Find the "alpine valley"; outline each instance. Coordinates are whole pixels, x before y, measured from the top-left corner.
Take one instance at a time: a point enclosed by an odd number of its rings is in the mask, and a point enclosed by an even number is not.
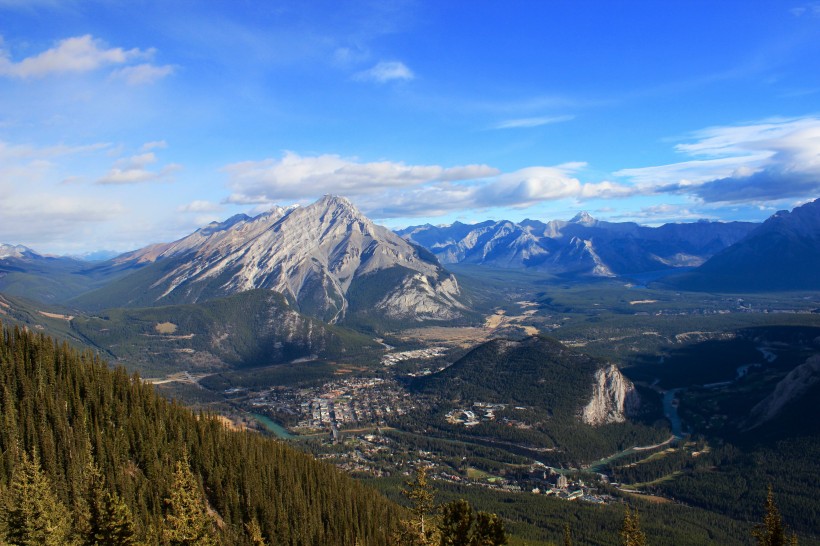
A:
[[[698,221],[654,227],[596,220],[584,212],[569,220],[488,221],[473,225],[413,226],[395,232],[373,223],[345,198],[328,195],[305,207],[274,208],[254,217],[239,215],[209,224],[174,242],[155,244],[102,261],[43,255],[20,245],[0,245],[0,319],[5,327],[0,405],[6,425],[0,437],[0,501],[15,495],[9,478],[19,440],[41,446],[38,456],[64,504],[86,502],[75,466],[58,463],[69,441],[90,466],[94,450],[107,450],[97,460],[129,510],[138,516],[137,532],[146,542],[168,540],[159,513],[166,492],[150,480],[184,481],[193,469],[224,544],[256,544],[254,536],[285,544],[387,544],[402,525],[402,485],[423,466],[434,480],[438,504],[461,498],[501,518],[514,544],[555,544],[570,521],[575,545],[616,544],[626,502],[637,507],[650,544],[747,544],[772,486],[785,521],[804,545],[820,544],[820,422],[814,417],[820,390],[820,199],[776,214],[763,223]],[[253,467],[283,495],[273,502],[248,475]],[[49,387],[61,395],[39,409],[29,394]],[[250,500],[243,504],[230,487],[244,488]],[[194,415],[164,396],[202,412]],[[347,493],[330,497],[325,486]],[[187,431],[174,441],[172,427]],[[59,432],[46,432],[51,420]]]

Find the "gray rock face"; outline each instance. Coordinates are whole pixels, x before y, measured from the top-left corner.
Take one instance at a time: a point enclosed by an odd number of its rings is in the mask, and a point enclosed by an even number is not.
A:
[[[594,426],[624,422],[628,416],[634,415],[640,405],[640,398],[632,382],[623,376],[616,366],[610,365],[595,371],[592,398],[582,410],[581,419],[584,423]]]
[[[799,399],[820,381],[820,355],[813,355],[804,363],[794,369],[776,385],[775,390],[752,409],[750,416],[751,428],[758,426],[776,417],[789,402]]]
[[[154,305],[166,300],[195,302],[206,297],[231,294],[258,288],[264,288],[280,292],[301,311],[333,323],[342,320],[349,308],[348,291],[355,280],[396,268],[405,273],[400,283],[385,288],[375,281],[373,290],[382,290],[375,308],[391,318],[446,319],[458,317],[464,308],[457,300],[460,292],[455,278],[443,270],[437,261],[422,257],[417,249],[388,229],[375,224],[363,215],[346,198],[326,196],[307,207],[277,208],[253,218],[240,215],[221,223],[214,223],[176,242],[153,246],[122,256],[117,260],[142,263],[169,260],[176,265],[165,269],[148,289],[154,296]]]

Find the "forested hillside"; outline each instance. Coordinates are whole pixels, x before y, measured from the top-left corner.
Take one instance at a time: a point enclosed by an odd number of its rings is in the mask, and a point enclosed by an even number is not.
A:
[[[44,336],[16,329],[3,329],[0,351],[0,538],[18,544],[20,536],[28,533],[29,542],[98,544],[117,536],[118,543],[177,544],[260,544],[260,538],[269,544],[384,544],[398,522],[397,507],[373,491],[336,470],[282,444],[255,434],[228,430],[215,416],[196,414],[155,394],[153,387],[119,368],[112,371],[93,354],[80,352]]]

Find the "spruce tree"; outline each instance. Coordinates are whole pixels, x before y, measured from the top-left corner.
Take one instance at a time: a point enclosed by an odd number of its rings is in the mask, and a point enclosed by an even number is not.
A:
[[[411,503],[410,511],[411,515],[410,521],[405,521],[401,541],[406,544],[414,546],[434,546],[438,541],[437,530],[432,523],[435,493],[427,477],[427,467],[420,467],[417,472],[415,480],[406,482],[407,489],[403,489],[402,493]]]
[[[646,546],[646,535],[640,528],[640,523],[637,509],[632,511],[627,506],[621,531],[620,532],[622,546]]]
[[[209,515],[199,484],[193,474],[187,460],[177,461],[169,496],[165,501],[167,509],[164,521],[165,528],[164,533],[166,541],[172,546],[214,546],[218,543],[216,537],[213,520]]]
[[[87,526],[83,534],[83,546],[100,546],[114,544],[121,546],[131,546],[137,544],[135,527],[132,515],[127,505],[116,493],[107,489],[105,479],[98,467],[90,458],[86,468],[88,517]]]
[[[463,499],[459,499],[446,504],[441,507],[441,522],[439,526],[441,546],[469,546],[470,542],[470,531],[474,520],[472,507],[469,502]]]
[[[573,546],[571,534],[571,529],[569,523],[564,523],[563,534],[563,546]]]
[[[502,521],[495,513],[479,512],[476,517],[475,528],[471,537],[470,546],[502,546],[508,544],[508,538]]]
[[[782,522],[782,518],[779,510],[776,505],[772,486],[771,483],[768,487],[764,518],[762,523],[755,526],[752,532],[752,536],[756,539],[758,546],[797,546],[798,542],[797,536],[794,533],[787,537],[786,529]]]
[[[6,541],[12,546],[64,546],[71,543],[71,527],[66,508],[55,495],[52,484],[41,468],[39,458],[36,452],[31,458],[24,452],[20,461],[14,472],[8,496],[5,527],[7,528]]]

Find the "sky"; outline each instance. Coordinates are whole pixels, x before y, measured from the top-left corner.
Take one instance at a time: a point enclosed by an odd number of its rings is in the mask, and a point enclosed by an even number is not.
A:
[[[761,221],[770,215],[820,197],[820,2],[777,0],[657,0],[433,1],[384,1],[48,0],[0,0],[0,243],[22,244],[42,253],[78,255],[98,249],[124,251],[179,238],[206,224],[239,213],[255,215],[275,205],[307,204],[328,193],[346,196],[375,222],[394,228],[426,223],[477,222],[489,219],[568,219],[583,209],[597,218],[654,225],[703,219]]]

